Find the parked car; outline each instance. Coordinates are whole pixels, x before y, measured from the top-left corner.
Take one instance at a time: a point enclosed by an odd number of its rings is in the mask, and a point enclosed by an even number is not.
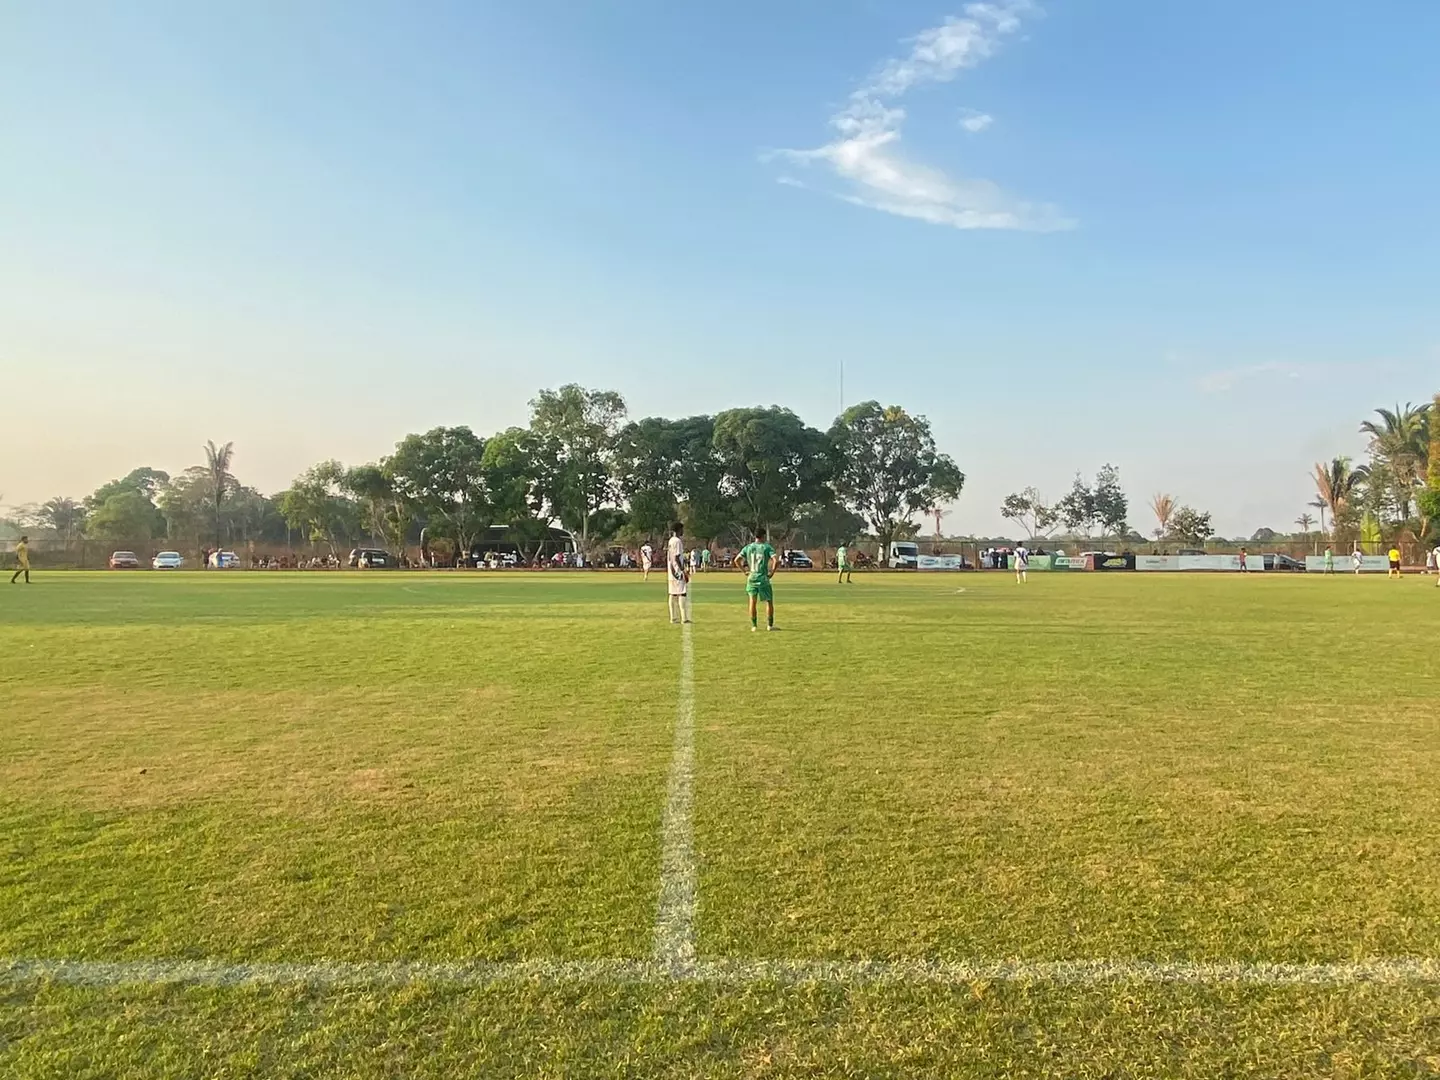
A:
[[[1266,570],[1289,572],[1303,572],[1306,568],[1304,562],[1295,559],[1285,554],[1278,553],[1274,554],[1265,554],[1262,559]]]
[[[393,556],[382,549],[353,549],[349,555],[348,564],[351,568],[382,568],[395,566],[396,562]]]
[[[109,568],[113,570],[139,568],[140,562],[136,554],[131,551],[116,551],[109,557]]]
[[[209,563],[211,567],[218,569],[225,569],[238,568],[241,564],[237,554],[229,551],[218,551],[211,554]]]
[[[812,569],[814,565],[813,560],[802,550],[787,550],[782,553],[781,562],[785,567],[795,569]]]
[[[156,570],[179,569],[183,567],[184,559],[178,552],[170,551],[165,551],[157,554],[152,561],[152,568]]]

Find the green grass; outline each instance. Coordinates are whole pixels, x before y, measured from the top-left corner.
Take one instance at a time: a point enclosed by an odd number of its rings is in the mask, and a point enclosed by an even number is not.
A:
[[[1023,590],[1005,575],[863,576],[841,588],[826,575],[786,575],[776,583],[781,633],[750,635],[737,577],[713,574],[695,584],[695,852],[699,861],[698,953],[705,958],[1333,961],[1371,957],[1440,957],[1440,593],[1422,579],[1037,574]],[[659,835],[677,700],[680,642],[664,615],[664,583],[627,574],[54,574],[0,597],[0,958],[214,959],[238,962],[646,958],[650,949],[660,866]],[[513,984],[487,987],[78,986],[0,979],[0,1076],[1422,1076],[1440,1073],[1440,1006],[1434,986],[869,986]]]

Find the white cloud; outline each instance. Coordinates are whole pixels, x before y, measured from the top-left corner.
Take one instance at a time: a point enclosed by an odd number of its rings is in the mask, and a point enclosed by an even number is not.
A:
[[[888,61],[829,120],[839,137],[815,150],[782,150],[778,155],[798,164],[824,164],[849,185],[849,191],[837,194],[842,200],[893,214],[957,228],[1052,230],[1073,227],[1054,206],[1020,200],[988,180],[952,178],[945,171],[910,160],[900,148],[905,111],[889,103],[920,83],[947,82],[993,55],[1002,39],[1020,29],[1022,16],[1036,9],[1028,0],[1000,0],[968,4],[962,17],[952,17],[918,35],[908,56]],[[992,118],[977,113],[972,131],[984,130]]]
[[[966,109],[961,112],[960,126],[970,133],[978,134],[991,126],[995,119],[989,114],[970,109]]]
[[[1205,372],[1193,379],[1195,388],[1206,394],[1224,394],[1251,383],[1265,383],[1267,391],[1272,389],[1275,381],[1314,383],[1332,382],[1337,383],[1363,376],[1373,376],[1388,373],[1391,369],[1382,362],[1326,363],[1266,361],[1258,363]]]

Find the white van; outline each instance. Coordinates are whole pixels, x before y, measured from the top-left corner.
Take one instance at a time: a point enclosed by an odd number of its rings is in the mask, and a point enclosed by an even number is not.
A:
[[[917,543],[910,541],[895,541],[890,544],[889,549],[888,567],[895,569],[916,569],[918,565],[919,548]]]

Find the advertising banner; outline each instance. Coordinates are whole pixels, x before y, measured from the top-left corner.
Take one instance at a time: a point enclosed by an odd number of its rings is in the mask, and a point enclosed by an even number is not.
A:
[[[1131,571],[1136,569],[1137,565],[1136,555],[1131,554],[1121,554],[1117,555],[1092,555],[1094,570],[1099,571]]]
[[[933,570],[960,570],[964,569],[962,556],[956,555],[922,555],[917,556],[917,569],[922,571]]]
[[[1362,573],[1388,573],[1388,557],[1381,555],[1364,555],[1360,569]],[[1335,573],[1353,573],[1355,569],[1352,555],[1337,553],[1333,559]],[[1325,569],[1325,560],[1323,555],[1311,555],[1305,557],[1305,569],[1307,573],[1323,573]]]
[[[1153,572],[1196,571],[1221,571],[1238,572],[1240,568],[1239,555],[1205,554],[1201,555],[1141,555],[1135,557],[1135,570]],[[1265,571],[1264,557],[1260,553],[1248,554],[1246,569],[1251,572]]]
[[[1092,569],[1089,556],[1055,556],[1052,560],[1052,567],[1056,570],[1078,570],[1083,571]]]
[[[1047,571],[1052,569],[1053,557],[1049,555],[1039,555],[1033,554],[1029,556],[1028,571]],[[1014,570],[1015,557],[1010,555],[1007,561],[1008,568]]]
[[[1138,555],[1136,561],[1136,567],[1137,571],[1160,572],[1172,572],[1181,570],[1181,556],[1175,555]]]

